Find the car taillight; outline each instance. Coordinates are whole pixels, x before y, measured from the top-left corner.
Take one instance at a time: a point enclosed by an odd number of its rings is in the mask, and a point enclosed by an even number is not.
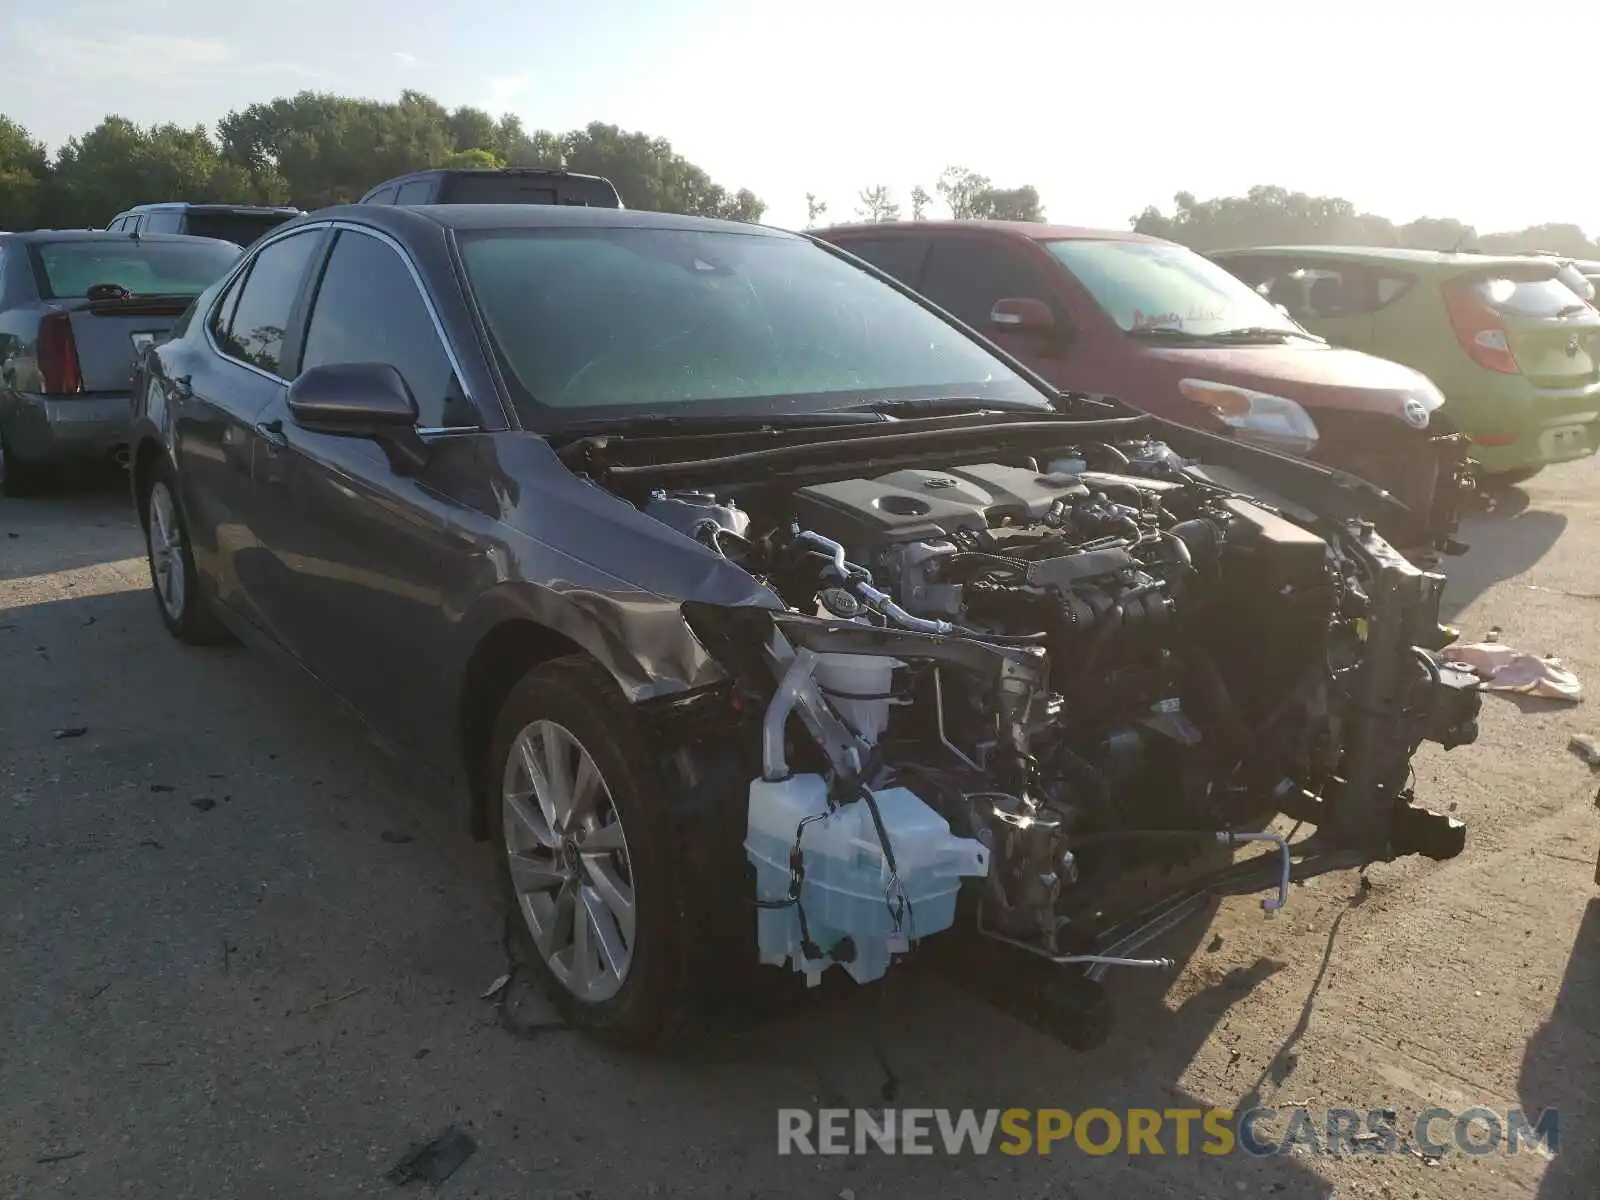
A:
[[[81,372],[70,314],[63,312],[47,313],[41,320],[38,332],[38,350],[37,359],[43,393],[54,395],[78,394],[82,391]]]
[[[1454,332],[1464,349],[1480,366],[1499,373],[1520,374],[1520,369],[1509,347],[1507,333],[1499,315],[1477,292],[1476,281],[1446,285],[1441,289]]]

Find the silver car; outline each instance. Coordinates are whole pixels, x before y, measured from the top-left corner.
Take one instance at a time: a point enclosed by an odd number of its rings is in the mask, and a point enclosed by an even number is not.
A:
[[[7,496],[25,495],[49,484],[60,467],[71,461],[124,455],[130,414],[129,386],[142,349],[169,333],[195,297],[230,268],[243,253],[238,245],[218,239],[84,230],[39,231],[0,234],[0,492]]]

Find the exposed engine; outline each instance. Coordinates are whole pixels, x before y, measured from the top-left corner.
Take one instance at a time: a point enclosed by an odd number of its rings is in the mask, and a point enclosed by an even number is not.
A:
[[[1333,869],[1412,852],[1447,858],[1461,850],[1460,823],[1411,805],[1409,760],[1424,739],[1450,747],[1476,739],[1477,680],[1439,653],[1452,636],[1437,623],[1441,577],[1417,570],[1358,522],[1310,521],[1206,480],[1160,442],[1068,447],[1041,461],[964,461],[782,488],[745,488],[748,511],[726,493],[657,491],[642,507],[762,579],[789,607],[765,631],[764,776],[751,795],[774,813],[770,829],[792,831],[791,904],[799,899],[804,825],[865,799],[890,877],[905,884],[881,810],[898,804],[907,830],[921,827],[903,792],[934,810],[952,842],[928,841],[927,862],[961,860],[982,932],[1061,963],[1157,962],[1108,954],[1099,909],[1106,889],[1131,867],[1192,857],[1208,842],[1267,841],[1273,849],[1239,890],[1269,890],[1268,909],[1283,904],[1295,858]],[[855,964],[858,979],[882,973],[867,942],[881,933],[884,952],[903,950],[902,926],[854,911],[838,919],[801,916],[804,970],[828,960]],[[1316,838],[1294,846],[1265,827],[1280,811],[1318,826]],[[923,908],[943,908],[946,892],[925,883]],[[841,841],[841,862],[861,849],[854,835]],[[815,928],[851,931],[830,947]],[[792,781],[803,777],[816,795],[799,796]]]

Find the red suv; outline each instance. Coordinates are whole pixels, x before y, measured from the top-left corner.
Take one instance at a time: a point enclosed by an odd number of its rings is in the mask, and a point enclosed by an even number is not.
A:
[[[1326,343],[1225,269],[1181,245],[1141,235],[1028,223],[964,221],[839,226],[814,234],[910,286],[1064,390],[1109,394],[1146,411],[1350,471],[1392,492],[1413,514],[1404,527],[1384,531],[1403,547],[1459,549],[1452,539],[1467,478],[1466,445],[1442,411],[1444,396],[1423,374],[1399,364]]]

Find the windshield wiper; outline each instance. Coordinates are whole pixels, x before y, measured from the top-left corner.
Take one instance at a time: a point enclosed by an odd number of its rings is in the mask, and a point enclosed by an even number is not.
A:
[[[676,414],[651,412],[573,422],[553,430],[556,435],[578,437],[598,432],[637,430],[644,432],[657,432],[758,429],[823,424],[834,422],[869,422],[875,419],[875,413],[852,410],[821,410],[805,412],[736,414]]]
[[[1176,327],[1164,326],[1143,326],[1126,331],[1128,336],[1152,339],[1165,339],[1195,341],[1202,340],[1202,335]]]
[[[1326,339],[1303,330],[1278,327],[1256,326],[1242,327],[1210,333],[1205,333],[1166,326],[1152,326],[1127,331],[1129,336],[1152,339],[1222,344],[1255,342],[1293,337],[1312,341],[1321,344],[1326,344]]]
[[[1252,341],[1274,338],[1299,338],[1325,344],[1327,339],[1303,330],[1279,327],[1252,326],[1226,330],[1211,334],[1203,335],[1205,340],[1220,342]]]
[[[1047,403],[1041,402],[1037,404],[1006,400],[987,400],[974,397],[953,396],[872,401],[827,411],[841,414],[866,413],[896,416],[918,416],[991,411],[1012,411],[1049,414],[1054,411]]]

